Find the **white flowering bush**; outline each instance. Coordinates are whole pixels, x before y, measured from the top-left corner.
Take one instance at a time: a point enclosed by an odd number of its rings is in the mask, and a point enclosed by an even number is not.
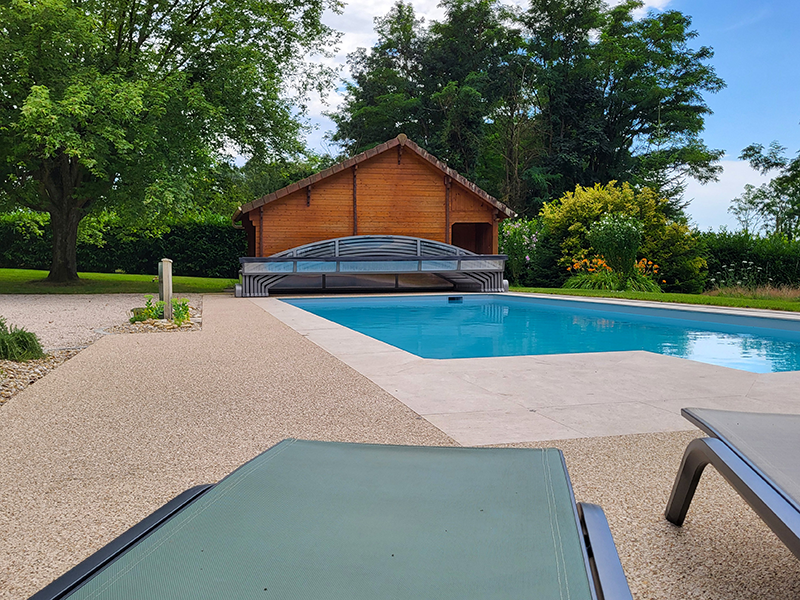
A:
[[[769,277],[762,267],[757,265],[752,261],[742,260],[744,261],[737,261],[722,265],[719,271],[714,272],[708,279],[710,286],[717,289],[738,287],[748,289],[754,289],[760,286],[769,285],[773,285],[773,278]]]
[[[524,276],[532,261],[541,235],[541,225],[539,220],[519,218],[521,219],[506,220],[500,223],[499,232],[499,249],[501,253],[507,255],[506,271],[512,284],[519,284],[523,283]]]
[[[626,277],[631,277],[635,268],[637,254],[642,242],[642,223],[632,216],[621,213],[609,213],[604,216],[592,226],[587,235],[588,240],[597,253],[603,257],[610,268]]]

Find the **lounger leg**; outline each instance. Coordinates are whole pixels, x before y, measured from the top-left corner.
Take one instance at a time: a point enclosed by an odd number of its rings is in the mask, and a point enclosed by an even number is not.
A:
[[[667,506],[665,515],[667,520],[678,526],[682,526],[684,522],[689,506],[692,500],[704,468],[711,460],[706,438],[700,438],[692,441],[686,448]]]
[[[683,524],[688,509],[704,467],[710,463],[795,555],[800,559],[800,511],[785,497],[718,438],[701,438],[693,441],[688,445],[668,503],[665,515],[669,521],[679,526]]]

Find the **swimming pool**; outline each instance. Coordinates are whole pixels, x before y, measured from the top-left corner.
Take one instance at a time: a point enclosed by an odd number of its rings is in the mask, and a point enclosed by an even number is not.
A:
[[[387,296],[377,297],[284,299],[287,303],[424,358],[442,359],[643,350],[758,373],[800,370],[800,320],[795,320],[585,301],[500,295],[475,294],[459,296]]]

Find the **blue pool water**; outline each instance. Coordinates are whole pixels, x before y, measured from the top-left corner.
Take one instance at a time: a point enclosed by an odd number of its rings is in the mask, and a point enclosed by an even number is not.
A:
[[[528,298],[504,295],[465,295],[461,296],[399,296],[383,297],[292,299],[285,302],[424,358],[440,359],[642,350],[758,373],[800,370],[800,321],[656,308],[553,299]]]

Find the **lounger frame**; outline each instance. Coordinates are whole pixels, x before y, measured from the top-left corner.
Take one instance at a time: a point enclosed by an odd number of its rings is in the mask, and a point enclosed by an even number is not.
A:
[[[752,464],[712,426],[693,415],[690,411],[682,410],[682,415],[712,437],[693,440],[686,448],[668,503],[665,514],[667,520],[678,526],[682,526],[704,469],[709,463],[719,472],[793,553],[796,557],[800,558],[800,512],[795,502],[762,472]]]

